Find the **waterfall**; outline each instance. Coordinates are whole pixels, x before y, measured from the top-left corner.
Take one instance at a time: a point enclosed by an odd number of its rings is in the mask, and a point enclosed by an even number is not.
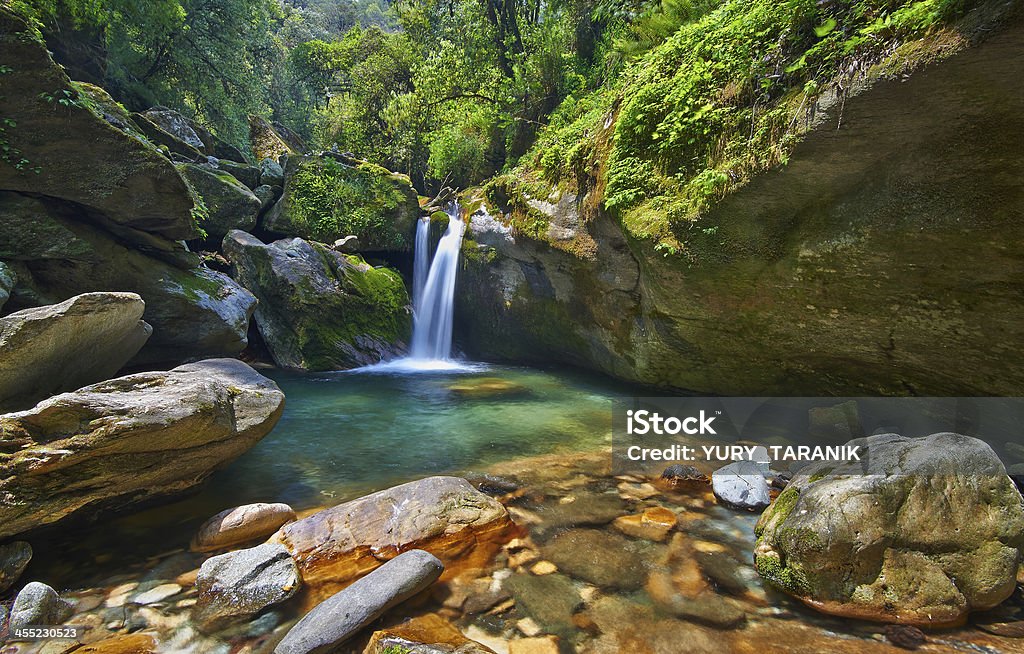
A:
[[[426,217],[418,221],[415,240],[414,253],[413,306],[415,315],[420,312],[420,304],[423,294],[423,290],[428,276],[430,260],[429,247],[430,221]]]
[[[425,278],[420,286],[421,268],[426,268],[428,242],[425,235],[421,240],[421,233],[429,233],[429,223],[425,228],[421,224],[417,229],[414,278],[414,327],[410,359],[422,361],[448,361],[451,355],[452,331],[454,312],[454,293],[464,226],[460,218],[459,204],[453,203],[446,211],[449,217],[449,224],[439,243]]]

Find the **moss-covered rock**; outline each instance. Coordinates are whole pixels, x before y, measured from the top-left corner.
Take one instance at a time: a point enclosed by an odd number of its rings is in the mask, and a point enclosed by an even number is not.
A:
[[[283,197],[264,218],[263,228],[274,233],[305,238],[329,243],[348,235],[356,235],[365,248],[372,250],[400,250],[409,248],[415,221],[419,214],[418,197],[408,177],[394,173],[374,164],[337,157],[328,153],[321,156],[289,157]]]
[[[232,229],[252,230],[256,225],[258,216],[262,203],[248,187],[226,170],[216,169],[210,166],[193,164],[179,164],[178,169],[204,201],[207,211],[200,224],[209,237],[219,240]]]
[[[251,147],[257,161],[267,158],[277,161],[284,157],[297,154],[296,150],[285,140],[265,118],[252,114],[249,118]]]
[[[135,362],[178,362],[192,358],[237,355],[247,344],[248,322],[255,305],[255,298],[227,276],[202,267],[189,258],[175,259],[165,251],[144,252],[121,243],[105,230],[84,221],[78,208],[51,200],[42,200],[9,193],[0,193],[0,257],[17,265],[18,277],[8,309],[56,303],[79,294],[100,291],[125,291],[137,293],[145,302],[144,320],[153,326],[154,333]]]
[[[981,440],[949,433],[913,439],[886,433],[848,442],[859,447],[862,462],[810,464],[801,470],[761,517],[756,527],[755,568],[765,579],[817,609],[836,615],[889,622],[937,625],[961,621],[969,611],[990,609],[1012,595],[1024,544],[1024,501],[993,451]]]
[[[296,238],[265,244],[249,234],[235,230],[224,238],[223,249],[232,263],[233,276],[260,299],[255,316],[256,324],[276,363],[282,367],[315,370],[343,369],[379,362],[403,351],[411,333],[411,313],[407,291],[399,274],[387,268],[373,268],[357,256],[340,254],[323,245]]]
[[[170,162],[153,145],[103,119],[104,111],[74,85],[50,56],[44,44],[26,20],[5,6],[0,7],[0,55],[3,92],[0,96],[0,117],[4,122],[0,138],[0,189],[58,198],[76,203],[128,232],[143,232],[174,240],[194,238],[199,232],[193,218],[194,202],[188,188]]]

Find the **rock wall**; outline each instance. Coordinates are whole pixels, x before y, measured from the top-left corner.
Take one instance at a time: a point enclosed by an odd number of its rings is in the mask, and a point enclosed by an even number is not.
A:
[[[1024,134],[1019,118],[1024,110],[1024,29],[1019,17],[985,41],[911,75],[892,72],[858,94],[819,110],[817,124],[796,148],[787,165],[759,177],[718,204],[704,222],[717,228],[678,234],[690,249],[688,257],[665,255],[648,242],[627,238],[613,219],[597,209],[594,197],[552,198],[534,204],[549,215],[551,224],[545,242],[520,236],[479,212],[473,217],[459,289],[458,336],[470,353],[485,358],[570,363],[642,383],[725,394],[1020,394],[1024,381],[1017,345],[1024,339],[1024,265],[1019,254],[1024,244],[1024,162],[1019,155]],[[585,240],[589,247],[565,247]]]

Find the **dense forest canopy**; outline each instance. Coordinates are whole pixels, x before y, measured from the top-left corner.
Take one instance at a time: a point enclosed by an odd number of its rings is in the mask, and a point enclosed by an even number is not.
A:
[[[784,139],[793,107],[811,99],[842,64],[912,31],[924,31],[965,11],[968,0],[862,0],[855,2],[803,0],[295,0],[13,0],[33,11],[51,47],[73,77],[102,85],[132,111],[163,104],[193,116],[223,138],[246,148],[248,114],[259,114],[290,127],[316,148],[340,148],[410,175],[421,189],[435,188],[444,180],[459,186],[477,183],[525,161],[549,183],[578,184],[595,147],[595,129],[616,110],[615,144],[607,153],[607,206],[625,212],[652,197],[671,195],[672,200],[633,230],[673,245],[664,225],[691,213],[747,169],[785,160]]]

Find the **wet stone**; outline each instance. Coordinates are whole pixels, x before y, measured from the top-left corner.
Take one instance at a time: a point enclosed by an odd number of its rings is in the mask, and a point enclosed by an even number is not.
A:
[[[520,573],[513,575],[506,580],[505,587],[512,595],[521,614],[534,620],[544,632],[570,637],[575,631],[572,618],[576,610],[581,604],[582,600],[571,579],[559,573],[541,576]]]
[[[885,630],[886,639],[893,644],[899,647],[912,650],[917,649],[926,643],[926,639],[925,634],[917,627],[906,625],[888,625]]]
[[[619,534],[591,529],[575,529],[556,536],[542,550],[545,556],[562,571],[576,578],[604,588],[635,589],[643,585],[647,573],[644,561],[651,554],[650,545],[642,541],[630,540]]]

